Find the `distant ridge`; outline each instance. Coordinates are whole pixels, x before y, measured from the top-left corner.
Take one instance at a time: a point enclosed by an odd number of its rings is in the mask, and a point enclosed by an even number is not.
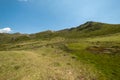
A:
[[[49,30],[47,31],[37,33],[33,34],[24,34],[18,33],[10,34],[4,33],[0,33],[0,44],[3,43],[13,42],[17,42],[26,40],[39,39],[50,39],[56,37],[72,38],[76,38],[91,37],[98,36],[107,35],[111,34],[120,33],[120,24],[110,24],[97,22],[89,21],[79,26],[73,28],[67,29],[57,31],[53,31],[55,32]]]

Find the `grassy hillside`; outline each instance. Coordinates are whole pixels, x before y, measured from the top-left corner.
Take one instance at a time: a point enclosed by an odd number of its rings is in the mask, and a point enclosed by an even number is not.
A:
[[[86,23],[77,27],[69,29],[67,29],[59,31],[58,32],[59,35],[69,38],[76,38],[87,37],[91,37],[105,35],[111,34],[118,33],[120,32],[120,24],[109,24],[94,22],[86,22]],[[61,33],[63,34],[65,35],[61,35]]]
[[[18,33],[12,34],[0,34],[0,80],[53,80],[120,80],[120,25],[100,23],[96,22],[88,22],[84,24],[75,28],[68,29],[52,32],[54,31],[47,31],[34,34],[22,34]]]
[[[7,43],[12,42],[16,43],[14,42],[19,42],[27,40],[41,40],[39,39],[43,40],[47,40],[57,37],[72,38],[77,38],[92,37],[105,35],[119,33],[120,31],[120,24],[110,24],[95,22],[87,22],[84,24],[80,25],[80,26],[68,29],[66,29],[58,31],[49,31],[51,30],[46,31],[33,34],[22,34],[18,33],[10,34],[0,34],[1,40],[0,38],[0,43]]]
[[[103,36],[99,36],[90,38],[91,37],[87,38],[84,38],[80,39],[77,41],[70,42],[66,45],[68,50],[69,50],[74,56],[75,54],[78,59],[79,60],[85,62],[83,63],[93,64],[95,65],[97,69],[103,72],[104,74],[108,79],[109,80],[119,80],[120,78],[120,33],[116,33],[118,34],[111,34]]]
[[[54,48],[46,47],[47,48],[43,47],[45,48],[39,48],[38,50],[32,51],[1,51],[0,54],[1,55],[0,58],[0,80],[8,80],[6,79],[13,80],[81,80],[79,79],[86,80],[91,80],[96,79],[105,80],[105,78],[100,71],[96,70],[96,69],[93,65],[89,65],[81,62],[82,61],[76,61],[76,59],[72,58],[74,56],[70,55],[69,55],[65,52]]]

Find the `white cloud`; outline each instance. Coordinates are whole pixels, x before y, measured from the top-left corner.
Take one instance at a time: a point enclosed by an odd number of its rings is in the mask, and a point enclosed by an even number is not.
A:
[[[12,31],[11,28],[8,27],[0,29],[0,33],[8,33]]]
[[[29,0],[17,0],[20,2],[27,2]]]

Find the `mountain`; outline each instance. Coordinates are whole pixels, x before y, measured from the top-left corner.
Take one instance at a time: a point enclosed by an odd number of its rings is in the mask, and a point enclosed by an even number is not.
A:
[[[79,38],[90,37],[99,36],[112,34],[119,33],[120,31],[120,24],[111,24],[96,22],[89,21],[79,26],[73,28],[67,29],[56,31],[49,31],[51,30],[46,31],[33,34],[22,34],[18,33],[10,34],[4,34],[6,33],[2,34],[1,32],[0,37],[0,44],[2,43],[17,42],[26,40],[37,39],[50,39],[56,37],[72,38]]]
[[[90,22],[86,22],[86,23],[74,28],[62,30],[57,32],[62,33],[63,33],[65,37],[74,38],[86,37],[99,36],[111,34],[118,33],[120,32],[120,24],[108,24],[104,23],[94,22],[88,21]]]
[[[26,34],[16,33],[12,34],[2,33],[0,35],[0,80],[53,80],[120,80],[120,24],[111,24],[96,22],[89,21],[79,26],[68,29],[61,30],[57,31],[52,31],[50,30],[33,34]]]

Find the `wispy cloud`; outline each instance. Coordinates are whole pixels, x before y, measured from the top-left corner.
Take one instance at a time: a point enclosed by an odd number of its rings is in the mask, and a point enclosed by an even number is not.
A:
[[[28,0],[17,0],[20,2],[28,2]]]
[[[11,28],[8,27],[0,29],[0,33],[8,33],[12,31]]]

